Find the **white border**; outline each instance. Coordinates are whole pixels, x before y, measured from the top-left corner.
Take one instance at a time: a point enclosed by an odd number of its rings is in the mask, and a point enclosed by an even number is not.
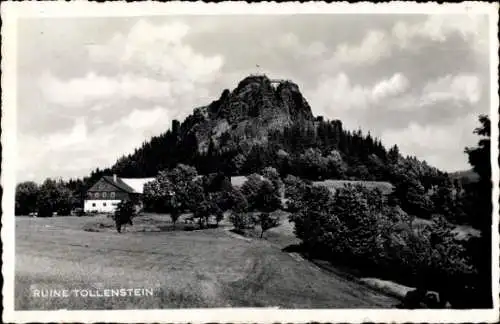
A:
[[[499,223],[498,187],[499,171],[497,160],[498,154],[498,110],[499,105],[498,90],[498,40],[497,35],[498,5],[478,2],[470,2],[439,5],[435,3],[396,2],[376,4],[368,2],[352,4],[346,2],[329,4],[320,2],[306,3],[264,3],[248,4],[244,2],[226,2],[217,4],[172,2],[168,3],[147,2],[135,3],[114,2],[110,3],[64,2],[4,2],[1,7],[2,21],[2,137],[3,154],[1,183],[3,188],[2,210],[4,215],[13,215],[16,155],[16,54],[17,18],[64,17],[156,16],[163,15],[222,15],[243,14],[247,15],[276,14],[280,15],[313,13],[358,14],[366,13],[375,14],[388,13],[407,14],[428,13],[451,14],[488,14],[490,21],[491,116],[492,126],[492,176],[494,180],[493,199],[494,216],[493,223],[493,280],[494,308],[490,310],[379,310],[352,309],[290,310],[240,308],[224,309],[89,311],[14,311],[13,298],[14,284],[14,216],[2,218],[3,267],[2,272],[4,278],[3,295],[4,311],[2,315],[3,321],[16,323],[73,321],[80,322],[187,322],[196,323],[219,322],[245,323],[252,322],[266,323],[281,322],[303,323],[308,322],[347,322],[351,323],[374,322],[427,322],[440,323],[463,322],[495,322],[499,320],[499,273],[499,234],[497,230]]]

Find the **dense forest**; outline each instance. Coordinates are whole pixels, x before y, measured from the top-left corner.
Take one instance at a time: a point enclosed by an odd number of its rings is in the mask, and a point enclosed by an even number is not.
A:
[[[314,128],[306,127],[298,122],[282,130],[270,133],[267,142],[255,145],[247,151],[232,139],[229,131],[221,136],[222,149],[217,149],[212,141],[205,153],[198,153],[196,139],[192,137],[181,137],[178,121],[174,121],[170,130],[146,143],[132,154],[120,158],[113,167],[103,170],[97,169],[84,181],[70,181],[69,186],[74,191],[78,191],[93,183],[103,175],[117,174],[123,177],[154,177],[160,170],[172,168],[179,163],[183,163],[194,166],[202,175],[221,171],[228,175],[247,175],[261,170],[265,167],[275,167],[283,178],[290,174],[309,180],[338,179],[386,181],[395,185],[394,199],[400,201],[405,210],[420,217],[429,218],[433,212],[445,214],[449,219],[459,223],[474,223],[472,215],[473,211],[467,206],[464,186],[470,186],[470,182],[462,183],[459,178],[452,179],[447,173],[441,171],[414,157],[402,157],[397,146],[386,149],[380,140],[362,132],[344,130],[340,121],[317,121]]]

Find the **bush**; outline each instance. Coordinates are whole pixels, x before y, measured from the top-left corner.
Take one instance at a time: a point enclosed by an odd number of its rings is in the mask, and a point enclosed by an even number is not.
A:
[[[236,232],[242,233],[247,229],[253,229],[255,226],[255,221],[254,216],[248,213],[231,213],[230,218],[230,220],[234,227]]]

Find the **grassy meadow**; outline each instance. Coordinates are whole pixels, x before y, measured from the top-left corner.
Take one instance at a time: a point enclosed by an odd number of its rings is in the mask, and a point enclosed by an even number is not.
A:
[[[20,310],[76,309],[139,309],[217,307],[341,308],[377,308],[392,307],[397,300],[340,276],[324,270],[292,253],[283,252],[283,248],[296,240],[291,233],[291,225],[284,219],[281,226],[265,233],[266,240],[243,238],[229,231],[231,227],[224,221],[219,228],[188,231],[182,230],[183,220],[179,220],[179,230],[158,231],[157,228],[168,228],[168,216],[147,215],[134,219],[134,225],[119,235],[112,227],[112,220],[106,216],[37,218],[16,217],[15,309]],[[44,298],[33,296],[33,289],[114,289],[118,288],[135,288],[154,289],[154,296],[92,298],[88,297]]]

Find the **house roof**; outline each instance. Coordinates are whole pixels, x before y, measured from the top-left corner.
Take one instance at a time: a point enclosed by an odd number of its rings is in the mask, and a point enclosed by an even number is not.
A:
[[[230,179],[233,187],[239,187],[243,186],[243,185],[248,179],[248,177],[246,176],[234,176]],[[259,175],[260,179],[263,180],[264,178],[263,176]]]
[[[156,178],[124,178],[116,177],[116,182],[113,176],[103,176],[103,179],[109,183],[128,193],[136,193],[143,194],[143,187],[145,183],[149,182],[154,180]]]
[[[144,184],[152,181],[156,179],[154,178],[117,178],[122,180],[126,185],[133,189],[135,193],[138,193],[143,194]]]
[[[232,186],[236,187],[240,187],[247,181],[247,177],[245,176],[234,176],[232,177],[231,178],[231,182]]]
[[[122,180],[120,177],[116,177],[116,181],[114,181],[114,177],[112,176],[103,176],[103,179],[109,183],[128,193],[136,193],[134,189],[124,182]]]

